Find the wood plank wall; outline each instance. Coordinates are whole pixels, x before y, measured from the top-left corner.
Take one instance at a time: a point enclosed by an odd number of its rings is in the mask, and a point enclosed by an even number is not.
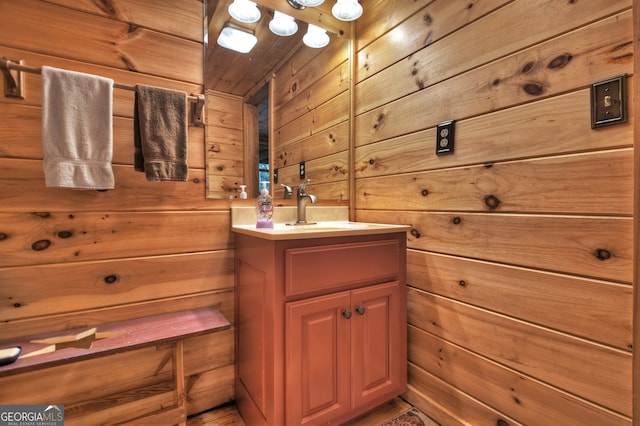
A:
[[[41,79],[39,75],[26,74],[26,100],[0,97],[0,254],[0,341],[26,335],[199,307],[217,306],[229,320],[233,320],[233,255],[228,202],[205,200],[204,128],[189,127],[189,181],[152,183],[133,170],[133,91],[114,90],[114,157],[115,189],[104,192],[45,188],[40,139],[41,111]],[[140,83],[198,93],[203,93],[203,5],[201,0],[162,1],[135,0],[100,2],[65,0],[0,1],[0,56],[25,60],[26,66],[51,66],[105,76],[127,85]],[[116,387],[92,385],[83,390],[55,388],[56,377],[20,398],[19,403],[61,403],[75,408],[66,420],[80,419],[89,408],[95,412],[88,422],[125,416],[117,406],[127,403],[128,414],[144,415],[159,410],[164,403],[157,383],[143,382],[144,372],[132,377],[130,362],[148,365],[152,375],[159,375],[158,365],[166,365],[165,352],[152,349],[120,363],[93,360],[89,372],[104,370]],[[186,342],[185,363],[189,413],[200,412],[233,399],[233,331],[192,339]],[[20,390],[0,385],[0,401],[5,401],[9,391],[14,399]]]
[[[209,90],[206,95],[206,164],[207,186],[207,198],[222,199],[230,200],[230,197],[237,198],[240,190],[239,185],[243,184],[245,171],[243,157],[245,136],[244,138],[243,98]]]
[[[408,236],[410,390],[406,398],[443,424],[631,425],[632,407],[632,314],[633,184],[633,110],[629,123],[595,130],[590,128],[590,83],[626,73],[633,79],[632,0],[591,1],[511,0],[446,1],[369,0],[356,28],[357,52],[355,142],[356,218],[361,221],[410,223],[412,229]],[[435,155],[436,124],[456,119],[455,154],[439,157]]]

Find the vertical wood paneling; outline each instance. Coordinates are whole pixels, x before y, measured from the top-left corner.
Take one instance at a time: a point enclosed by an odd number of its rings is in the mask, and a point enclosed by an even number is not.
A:
[[[633,251],[634,205],[633,136],[634,110],[629,123],[595,130],[590,127],[589,87],[592,82],[625,73],[633,76],[633,26],[630,0],[606,2],[500,1],[430,2],[417,9],[379,5],[376,14],[391,16],[386,26],[363,18],[358,24],[358,54],[355,132],[356,219],[367,221],[411,224],[408,236],[409,257],[410,387],[407,398],[444,424],[630,424],[633,412],[631,384]],[[441,157],[435,156],[435,125],[450,119],[456,120],[455,153]],[[636,94],[630,90],[631,105]]]
[[[147,182],[143,174],[133,171],[133,91],[114,90],[114,169],[116,188],[105,192],[45,188],[40,137],[42,84],[40,75],[26,74],[26,100],[0,97],[0,200],[0,340],[206,306],[215,306],[229,318],[233,319],[233,254],[229,222],[228,202],[205,200],[205,128],[188,127],[189,182]],[[200,0],[160,1],[141,0],[100,2],[96,1],[0,1],[0,56],[24,59],[27,66],[40,67],[46,65],[108,77],[125,85],[146,84],[195,93],[203,93],[203,4]],[[11,398],[24,403],[46,400],[69,407],[69,423],[91,424],[121,422],[171,407],[175,397],[169,349],[150,349],[121,356],[124,362],[114,363],[98,359],[86,363],[96,367],[86,371],[87,382],[67,383],[83,367],[74,365],[12,378]],[[233,374],[217,374],[222,370],[232,370],[233,335],[226,333],[185,343],[186,390],[189,398],[188,413],[205,410],[232,399]],[[231,142],[225,165],[241,168],[241,159]],[[196,345],[208,348],[215,345],[220,356],[215,359],[195,352]],[[206,386],[187,387],[201,377],[206,377]],[[9,402],[7,393],[0,391],[3,401]]]

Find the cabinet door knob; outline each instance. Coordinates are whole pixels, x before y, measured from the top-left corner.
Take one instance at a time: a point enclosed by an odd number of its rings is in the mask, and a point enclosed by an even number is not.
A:
[[[356,308],[356,312],[360,315],[364,315],[365,311],[365,308],[362,306],[360,306]]]
[[[352,315],[352,312],[349,310],[344,310],[342,313],[343,317],[347,319],[350,319]]]

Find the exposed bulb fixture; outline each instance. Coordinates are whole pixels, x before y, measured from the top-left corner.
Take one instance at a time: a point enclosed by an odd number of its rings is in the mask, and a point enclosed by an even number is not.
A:
[[[289,36],[294,34],[298,31],[298,26],[293,17],[287,15],[278,11],[274,11],[274,18],[270,21],[269,26],[270,30],[275,34],[281,36]]]
[[[226,22],[217,40],[217,44],[225,48],[233,50],[240,53],[247,53],[251,51],[257,42],[257,38],[255,36],[253,31],[245,28],[243,28],[230,22]]]
[[[344,21],[351,21],[355,20],[361,16],[363,12],[363,8],[362,7],[357,0],[337,0],[336,4],[333,6],[332,11],[333,16],[338,19]]]
[[[320,5],[325,1],[323,0],[295,0],[297,3],[303,6],[308,7],[315,7]]]
[[[287,0],[287,2],[290,6],[294,8],[294,9],[301,10],[305,9],[305,6],[304,6],[296,1],[297,0]]]
[[[303,41],[306,46],[313,48],[321,48],[327,46],[330,40],[328,35],[325,30],[309,23],[307,33],[303,37]]]
[[[246,23],[255,23],[260,19],[261,15],[260,11],[257,6],[255,2],[248,0],[235,0],[229,5],[228,10],[229,14],[235,19],[241,22]]]

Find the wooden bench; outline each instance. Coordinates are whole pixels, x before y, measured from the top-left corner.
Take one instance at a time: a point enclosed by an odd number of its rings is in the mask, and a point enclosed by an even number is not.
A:
[[[173,348],[173,367],[177,401],[176,407],[139,420],[140,424],[147,424],[151,421],[167,424],[186,424],[186,395],[184,375],[184,340],[190,338],[230,328],[230,323],[216,308],[209,307],[200,309],[182,311],[139,318],[58,332],[25,337],[20,339],[0,342],[0,347],[21,346],[23,351],[14,363],[0,367],[0,378],[23,373],[115,354],[153,346],[164,346]],[[135,425],[136,420],[126,422]]]

